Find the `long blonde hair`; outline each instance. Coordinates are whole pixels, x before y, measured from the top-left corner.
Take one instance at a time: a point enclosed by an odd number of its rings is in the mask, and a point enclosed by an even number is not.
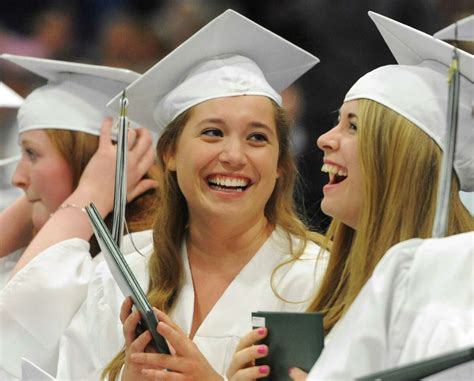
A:
[[[327,270],[317,296],[309,308],[313,311],[324,311],[324,328],[328,332],[347,310],[363,286],[386,251],[392,246],[402,241],[416,237],[423,238],[430,237],[435,213],[439,171],[442,153],[440,148],[430,137],[408,120],[390,109],[376,102],[360,98],[358,102],[358,148],[364,182],[363,204],[356,231],[338,220],[333,220],[326,235],[325,248],[330,247],[331,254]],[[474,230],[474,220],[459,199],[459,181],[454,173],[452,181],[448,235]]]
[[[158,161],[160,173],[159,200],[160,206],[157,210],[154,228],[154,251],[149,263],[149,271],[150,277],[148,299],[152,305],[166,312],[171,312],[183,282],[183,266],[180,255],[181,246],[184,238],[188,215],[188,211],[186,201],[177,183],[176,173],[167,170],[164,159],[169,154],[176,151],[178,142],[185,125],[194,109],[190,108],[169,124],[159,139],[157,150]],[[281,226],[287,233],[299,238],[301,243],[298,248],[292,249],[293,259],[297,259],[303,252],[308,240],[317,240],[317,236],[308,231],[305,225],[296,214],[293,197],[293,193],[297,172],[295,163],[290,150],[289,142],[290,124],[283,109],[272,101],[274,106],[276,127],[279,143],[279,150],[278,167],[281,173],[272,194],[267,202],[264,212],[270,224]],[[115,380],[125,360],[125,353],[123,349],[105,369],[101,376],[110,380]]]
[[[98,148],[99,141],[99,137],[88,133],[61,129],[44,129],[53,145],[70,166],[73,176],[73,190],[77,187],[82,174],[88,163]],[[156,206],[156,190],[151,190],[129,202],[126,209],[126,219],[128,228],[130,232],[134,232],[146,230],[152,228],[154,216],[154,210]],[[90,239],[91,249],[91,254],[94,256],[99,253],[100,249],[94,236]],[[146,177],[155,179],[157,175],[157,170],[156,166],[152,166]],[[112,222],[112,216],[110,215],[104,220],[110,229]]]

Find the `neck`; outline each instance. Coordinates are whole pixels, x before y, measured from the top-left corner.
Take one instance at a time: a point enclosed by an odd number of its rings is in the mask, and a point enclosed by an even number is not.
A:
[[[187,245],[188,255],[192,264],[197,265],[204,265],[207,267],[219,268],[240,267],[248,262],[256,253],[266,240],[273,230],[265,217],[262,216],[254,221],[236,222],[225,221],[225,223],[221,223],[214,221],[206,223],[194,223],[190,217],[187,241]]]

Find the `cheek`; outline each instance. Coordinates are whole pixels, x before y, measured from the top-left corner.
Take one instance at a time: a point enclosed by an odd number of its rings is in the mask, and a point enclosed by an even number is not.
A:
[[[66,162],[62,162],[48,168],[43,171],[38,171],[38,175],[42,174],[42,178],[38,179],[38,184],[40,184],[43,195],[43,199],[50,212],[54,212],[59,206],[73,191],[73,179],[72,172]]]

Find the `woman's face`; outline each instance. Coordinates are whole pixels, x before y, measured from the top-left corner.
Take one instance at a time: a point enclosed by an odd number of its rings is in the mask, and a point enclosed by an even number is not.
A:
[[[177,172],[178,183],[187,201],[191,220],[196,217],[202,221],[208,221],[212,217],[225,217],[233,221],[249,221],[253,218],[264,218],[264,208],[273,191],[279,173],[278,169],[279,143],[275,124],[274,107],[268,98],[261,96],[237,96],[213,99],[202,103],[194,107],[179,139],[176,152],[166,159],[168,169]]]
[[[36,229],[40,229],[47,221],[51,213],[53,213],[73,191],[73,174],[69,165],[59,152],[53,145],[45,131],[41,130],[34,130],[24,132],[20,134],[20,144],[22,151],[21,159],[19,161],[12,180],[14,186],[22,189],[25,193],[28,200],[33,204],[32,215],[33,224]]]
[[[329,183],[323,187],[324,197],[322,201],[321,207],[324,213],[332,217],[340,220],[351,227],[356,229],[362,205],[362,196],[363,188],[362,175],[358,149],[358,136],[357,132],[358,120],[357,116],[358,106],[358,102],[354,100],[344,103],[340,110],[338,124],[328,132],[320,136],[317,142],[318,147],[324,151],[324,164],[321,170],[329,174]]]

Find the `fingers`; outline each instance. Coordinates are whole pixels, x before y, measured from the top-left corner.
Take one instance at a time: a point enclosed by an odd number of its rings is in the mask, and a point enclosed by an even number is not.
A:
[[[147,129],[143,128],[137,129],[130,129],[129,132],[128,148],[139,158],[143,157],[150,149],[153,154],[152,144],[152,140],[151,133]]]
[[[261,366],[255,366],[243,369],[240,369],[237,373],[230,377],[228,375],[229,381],[245,381],[257,379],[261,378],[266,377],[270,374],[270,368],[266,364]]]
[[[307,378],[308,374],[300,369],[298,368],[290,368],[289,370],[289,374],[290,378],[294,381],[305,381]]]
[[[148,380],[153,381],[153,380],[166,381],[180,381],[185,380],[185,379],[182,374],[173,372],[169,372],[165,370],[164,370],[143,369],[141,373],[142,375],[144,380]]]
[[[159,321],[157,328],[158,332],[166,339],[171,347],[173,347],[177,355],[186,356],[191,350],[192,346],[192,342],[180,329],[178,330],[163,322],[165,321]]]
[[[134,340],[128,346],[128,350],[131,355],[144,352],[147,346],[150,342],[152,338],[151,334],[148,330],[146,331],[145,331],[141,334]]]
[[[102,122],[100,133],[99,144],[99,149],[102,147],[111,145],[112,143],[111,132],[113,124],[113,119],[110,117],[106,117]]]
[[[244,348],[246,348],[254,344],[267,336],[268,332],[267,328],[263,327],[261,327],[253,330],[248,334],[244,336],[240,339],[239,343],[237,346],[236,351],[238,351]]]
[[[259,373],[264,374],[261,372],[269,367],[264,368],[256,366],[250,366],[255,364],[255,360],[261,358],[265,357],[268,353],[268,347],[263,344],[259,345],[254,345],[235,352],[231,363],[228,369],[227,374],[229,378],[237,374],[241,374],[244,369],[249,369],[254,368],[251,374]]]
[[[268,352],[268,347],[265,345],[253,345],[268,335],[268,330],[263,327],[253,330],[249,333],[241,338],[237,346],[232,360],[227,372],[227,375],[229,379],[237,374],[241,374],[244,369],[250,369],[251,367],[256,368],[251,372],[255,373],[258,367],[252,367],[255,363],[255,359],[261,358],[266,356]]]
[[[154,189],[158,187],[158,183],[156,181],[149,179],[145,179],[140,181],[136,187],[132,190],[128,192],[127,197],[127,201],[129,202],[131,201],[140,195],[151,189]]]
[[[126,346],[128,346],[132,344],[132,343],[136,338],[136,334],[137,324],[138,324],[140,320],[140,316],[139,312],[135,311],[130,314],[125,320],[123,324],[123,332],[125,340]],[[149,331],[148,334],[150,334]]]
[[[120,314],[120,319],[122,323],[123,324],[127,317],[131,314],[131,310],[133,305],[133,301],[132,301],[131,297],[127,297],[122,304]]]
[[[175,330],[184,334],[184,333],[180,327],[170,319],[168,315],[155,307],[153,307],[153,309],[157,318],[158,322],[162,321],[166,324],[171,327]]]

